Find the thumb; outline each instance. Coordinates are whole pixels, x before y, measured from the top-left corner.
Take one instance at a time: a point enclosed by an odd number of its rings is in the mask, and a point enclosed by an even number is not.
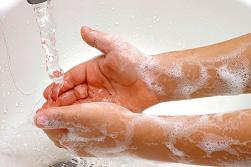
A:
[[[77,124],[79,126],[81,122],[83,116],[82,111],[84,109],[84,105],[83,104],[81,105],[75,105],[63,107],[56,107],[45,109],[41,109],[36,115],[34,121],[37,127],[44,129],[52,129],[71,128],[76,127]]]
[[[106,116],[107,117],[111,117],[111,113],[119,113],[118,111],[123,110],[121,109],[125,110],[121,107],[115,106],[111,103],[102,103],[96,102],[98,103],[85,103],[77,105],[74,105],[62,107],[57,107],[39,110],[36,115],[34,121],[37,127],[44,129],[51,129],[72,128],[82,128],[83,125],[89,125],[94,122],[100,122],[105,121]]]
[[[98,31],[92,29],[88,27],[82,27],[81,30],[81,35],[84,41],[91,46],[94,47],[100,51],[106,54],[112,50],[113,45],[113,41],[112,37],[111,37],[105,33]]]

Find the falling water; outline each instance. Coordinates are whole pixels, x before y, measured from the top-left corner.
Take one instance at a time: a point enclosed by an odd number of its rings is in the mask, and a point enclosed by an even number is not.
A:
[[[55,34],[56,28],[52,15],[51,4],[50,0],[46,1],[46,2],[34,5],[34,9],[36,17],[40,32],[41,40],[43,51],[46,57],[46,70],[50,78],[57,84],[62,84],[64,80],[64,73],[62,69],[60,68],[59,63],[59,58],[58,53],[56,47],[56,41]]]

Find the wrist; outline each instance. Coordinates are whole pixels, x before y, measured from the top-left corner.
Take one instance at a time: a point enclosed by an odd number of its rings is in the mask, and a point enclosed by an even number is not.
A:
[[[154,118],[154,117],[142,115],[139,115],[134,118],[133,123],[134,121],[134,128],[131,147],[131,153],[137,156],[142,157],[148,159],[162,160],[164,161],[168,160],[166,155],[169,155],[170,151],[165,147],[165,143],[166,139],[167,139],[166,134],[167,129],[165,129],[160,125],[161,120],[158,120],[158,117]]]
[[[202,74],[204,67],[197,62],[198,60],[193,58],[194,53],[196,55],[198,50],[194,49],[190,50],[163,53],[155,56],[155,60],[159,62],[159,76],[158,81],[162,86],[163,84],[165,92],[161,97],[161,101],[163,102],[167,101],[176,100],[190,99],[191,97],[195,97],[194,94],[199,88],[195,87],[200,84],[200,77],[203,77],[204,73]],[[200,59],[201,62],[203,60],[201,59]],[[203,83],[204,85],[204,80]]]
[[[156,85],[158,85],[158,90],[156,94],[160,102],[164,102],[172,100],[177,100],[177,97],[175,96],[175,92],[177,84],[177,78],[181,75],[182,71],[182,70],[179,65],[178,67],[179,61],[178,62],[177,59],[181,53],[179,52],[172,52],[168,53],[164,53],[156,55],[153,56],[153,60],[156,64],[156,68],[154,68],[155,73],[154,76],[156,81]]]

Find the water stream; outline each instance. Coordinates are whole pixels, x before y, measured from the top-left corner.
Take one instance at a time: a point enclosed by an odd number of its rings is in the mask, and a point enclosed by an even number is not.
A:
[[[64,80],[64,73],[62,69],[60,68],[59,63],[59,57],[58,52],[56,48],[56,27],[53,19],[51,2],[50,0],[46,1],[46,2],[34,5],[34,10],[36,17],[37,22],[39,27],[41,40],[43,51],[46,57],[46,70],[50,78],[57,84],[62,84]]]

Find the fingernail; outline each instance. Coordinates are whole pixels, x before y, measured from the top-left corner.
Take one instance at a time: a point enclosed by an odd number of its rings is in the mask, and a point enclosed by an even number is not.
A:
[[[90,31],[89,34],[89,38],[96,42],[96,35],[95,31]]]
[[[36,125],[39,127],[46,127],[50,124],[49,123],[48,117],[43,114],[39,114],[36,118]]]

